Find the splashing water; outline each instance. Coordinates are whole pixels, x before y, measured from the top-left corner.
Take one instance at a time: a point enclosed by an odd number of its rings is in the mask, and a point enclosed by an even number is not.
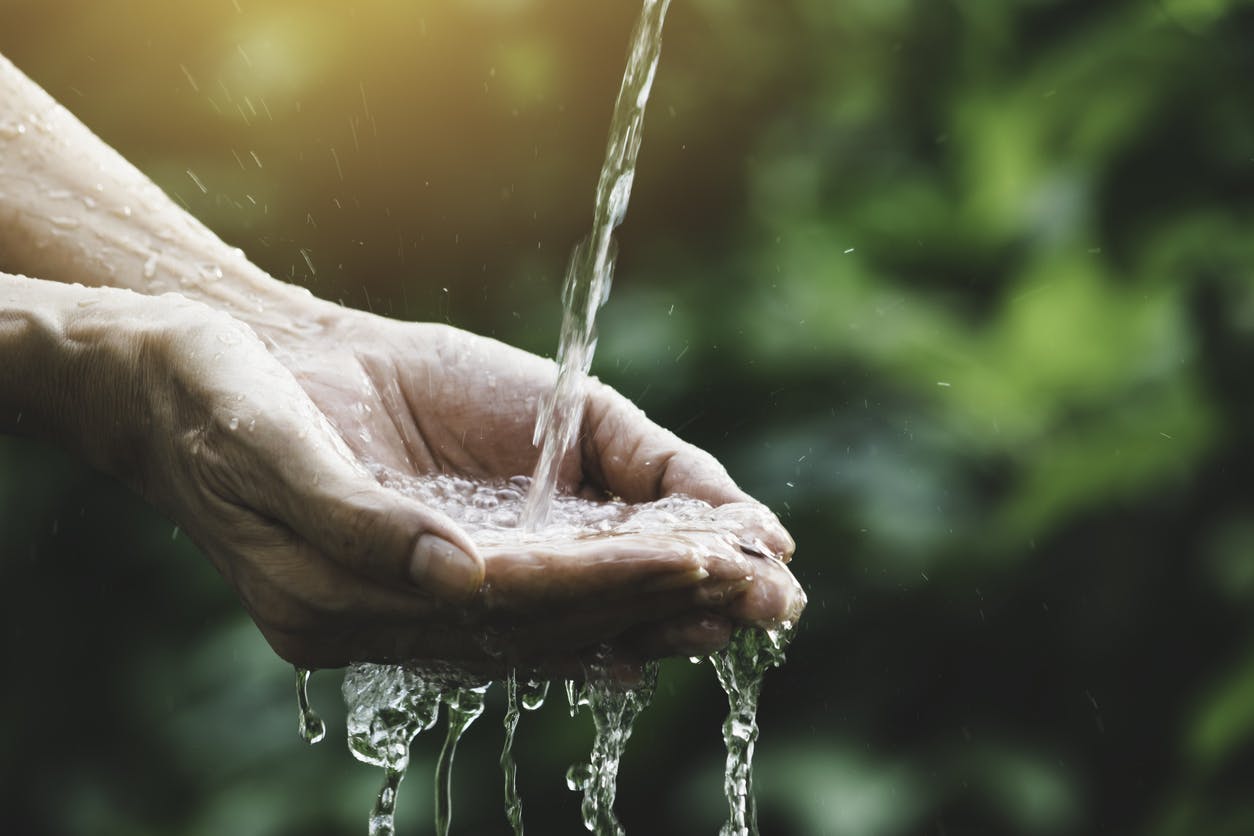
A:
[[[614,812],[619,767],[637,717],[649,704],[656,689],[658,664],[652,663],[645,667],[640,683],[630,688],[606,676],[595,676],[583,684],[567,683],[567,693],[573,716],[579,708],[587,707],[594,719],[595,737],[589,763],[572,766],[567,772],[567,785],[573,791],[583,792],[581,809],[584,827],[599,836],[624,836],[625,831]]]
[[[723,726],[723,736],[727,754],[725,763],[724,790],[729,806],[729,819],[720,832],[720,836],[758,836],[756,808],[752,783],[752,762],[759,731],[756,720],[760,691],[766,670],[784,664],[784,650],[791,640],[795,629],[795,625],[786,625],[776,630],[749,628],[738,630],[727,648],[711,657],[711,661],[728,700],[729,714]]]
[[[302,738],[310,745],[318,743],[325,738],[326,730],[325,725],[318,713],[311,708],[308,695],[308,684],[312,670],[298,667],[296,671],[296,677],[299,719],[299,732]]]
[[[715,538],[743,549],[762,551],[763,546],[744,529],[744,504],[732,503],[717,507],[689,497],[673,496],[651,503],[598,502],[560,494],[553,499],[548,524],[540,531],[530,532],[517,528],[531,486],[525,476],[490,484],[447,475],[416,478],[376,466],[374,473],[381,483],[455,519],[479,546],[521,544],[537,546],[629,534],[650,534],[699,545]],[[757,735],[756,706],[765,670],[783,663],[782,651],[792,636],[789,628],[770,631],[755,629],[739,631],[728,648],[711,659],[729,701],[729,715],[723,731],[727,750],[725,787],[733,813],[725,834],[750,834],[753,817],[751,762]],[[570,769],[567,786],[584,793],[583,812],[585,826],[596,833],[623,833],[613,812],[618,766],[636,716],[649,704],[656,682],[656,669],[652,667],[639,688],[631,689],[593,671],[587,684],[565,683],[573,715],[582,707],[592,712],[596,730],[591,761]],[[513,781],[512,741],[518,709],[506,707],[506,746],[501,763],[506,775],[505,812],[516,833],[521,833],[521,816]]]
[[[346,672],[342,690],[348,714],[347,725],[349,749],[358,760],[385,769],[385,780],[369,819],[369,836],[392,836],[395,832],[394,818],[397,792],[408,766],[410,744],[417,735],[435,724],[442,695],[448,686],[438,677],[427,677],[415,669],[390,665],[357,664],[349,667]]]
[[[595,318],[609,295],[616,252],[612,235],[626,217],[642,138],[644,116],[660,57],[662,29],[671,0],[646,0],[633,34],[628,61],[614,110],[606,156],[597,187],[593,227],[589,237],[575,247],[569,263],[562,294],[564,309],[558,359],[559,368],[557,384],[537,416],[534,444],[541,450],[523,520],[524,527],[533,531],[545,524],[554,495],[562,459],[576,439],[583,412],[582,392],[595,350]]]
[[[483,685],[475,687],[459,689],[444,697],[447,707],[447,734],[436,766],[436,833],[440,836],[448,836],[452,817],[451,779],[454,756],[459,741],[469,727],[484,711],[485,694],[489,686]]]

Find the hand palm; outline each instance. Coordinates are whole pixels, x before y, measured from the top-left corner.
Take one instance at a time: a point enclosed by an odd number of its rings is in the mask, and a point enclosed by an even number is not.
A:
[[[330,332],[271,347],[359,460],[410,476],[447,472],[479,480],[497,480],[531,472],[538,454],[531,442],[535,413],[554,385],[554,364],[501,343],[444,326],[407,324],[355,313],[337,316]],[[516,652],[524,658],[566,654],[599,641],[626,636],[643,654],[695,651],[724,642],[731,619],[768,622],[794,617],[804,598],[782,563],[760,554],[745,555],[716,536],[700,542],[664,537],[624,537],[548,549],[481,549],[487,587],[498,591],[480,623],[507,625]],[[605,386],[590,384],[581,443],[566,456],[561,475],[562,488],[600,499],[614,494],[632,502],[650,501],[672,493],[686,493],[714,504],[737,503],[757,550],[788,559],[793,544],[771,514],[737,489],[716,461],[648,421],[639,410]]]

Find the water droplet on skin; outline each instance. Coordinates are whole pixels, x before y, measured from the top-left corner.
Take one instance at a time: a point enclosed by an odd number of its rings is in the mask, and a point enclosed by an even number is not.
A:
[[[153,278],[156,272],[158,257],[159,257],[157,253],[151,253],[145,262],[143,268],[143,277],[149,279]]]
[[[229,419],[228,426],[231,431],[234,431],[238,429],[240,422],[239,418],[234,416]]]
[[[78,228],[80,224],[78,220],[71,217],[63,216],[57,216],[49,219],[51,223],[60,228],[70,230]]]

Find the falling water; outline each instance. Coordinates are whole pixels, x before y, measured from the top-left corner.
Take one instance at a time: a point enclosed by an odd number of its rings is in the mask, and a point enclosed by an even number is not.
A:
[[[349,749],[357,759],[385,770],[385,778],[369,820],[369,836],[393,836],[396,796],[408,765],[410,744],[418,734],[434,725],[441,697],[447,686],[440,678],[427,678],[419,671],[406,667],[366,664],[349,666],[343,684],[343,695],[348,712],[347,727]]]
[[[451,780],[453,760],[458,743],[467,729],[484,711],[485,694],[489,685],[483,685],[475,687],[459,689],[444,697],[447,707],[447,734],[436,766],[436,833],[440,836],[448,836],[452,815]]]
[[[325,725],[320,716],[311,707],[308,695],[308,684],[312,670],[298,667],[296,671],[296,677],[299,718],[299,733],[304,740],[311,745],[318,743],[324,739],[326,732]]]
[[[521,799],[518,793],[516,781],[517,767],[512,752],[515,735],[520,716],[517,676],[515,672],[511,672],[505,682],[507,704],[504,720],[504,742],[500,762],[504,778],[504,793],[506,818],[516,836],[523,836]]]
[[[575,247],[569,263],[562,294],[564,309],[558,357],[559,371],[555,389],[543,404],[537,417],[534,442],[541,450],[523,517],[523,526],[534,531],[545,524],[554,495],[562,459],[574,443],[583,414],[582,392],[595,350],[595,318],[610,292],[615,257],[614,232],[627,213],[641,141],[644,117],[660,55],[663,24],[671,0],[646,0],[634,32],[628,61],[614,110],[606,157],[597,186],[593,227],[589,237]]]
[[[744,628],[736,632],[727,648],[710,657],[718,678],[728,698],[729,713],[723,727],[723,736],[727,754],[725,763],[724,790],[729,806],[729,819],[720,832],[720,836],[754,836],[758,834],[756,808],[752,784],[752,760],[759,731],[756,720],[760,692],[766,669],[783,665],[785,648],[791,640],[794,630],[793,624],[777,629]]]
[[[580,707],[588,707],[594,720],[595,736],[589,763],[572,766],[567,772],[567,785],[572,790],[584,793],[581,808],[584,827],[599,836],[624,836],[625,831],[613,811],[619,767],[637,717],[649,705],[656,688],[658,665],[653,663],[646,666],[640,683],[630,688],[607,676],[595,676],[580,686],[568,682],[567,691],[573,715]]]
[[[547,695],[549,682],[545,680],[518,680],[516,672],[511,671],[505,682],[507,706],[503,723],[505,734],[500,763],[504,778],[505,814],[515,836],[523,836],[522,801],[517,789],[516,778],[517,768],[512,751],[521,710],[534,711],[541,707]]]

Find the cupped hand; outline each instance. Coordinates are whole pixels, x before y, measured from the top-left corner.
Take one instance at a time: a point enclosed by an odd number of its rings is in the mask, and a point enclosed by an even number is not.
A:
[[[607,386],[590,379],[579,445],[564,458],[559,488],[586,498],[646,502],[681,493],[715,505],[734,537],[710,535],[637,535],[545,546],[480,547],[477,552],[485,567],[485,586],[477,601],[485,624],[504,624],[512,649],[526,656],[574,651],[606,640],[645,656],[706,652],[725,644],[733,623],[775,624],[796,619],[805,603],[804,595],[785,565],[794,551],[793,541],[770,511],[740,490],[714,458],[651,422],[642,411]],[[442,472],[489,482],[532,472],[538,455],[532,441],[536,411],[554,386],[554,363],[493,340],[443,325],[405,323],[325,305],[309,320],[318,326],[263,334],[275,357],[287,368],[358,459],[413,477]]]
[[[608,644],[622,660],[707,652],[725,643],[734,622],[771,623],[795,618],[805,599],[783,563],[793,544],[771,514],[737,490],[714,459],[680,442],[606,387],[591,384],[582,440],[563,470],[564,488],[590,496],[616,495],[634,503],[680,492],[723,506],[739,537],[624,536],[605,541],[480,549],[452,519],[380,483],[368,463],[413,475],[445,471],[487,480],[529,472],[537,455],[529,440],[536,406],[554,380],[551,362],[444,326],[410,325],[334,308],[282,332],[255,331],[229,316],[177,297],[160,297],[126,355],[134,402],[114,411],[132,416],[134,453],[122,475],[179,523],[231,584],[275,651],[297,665],[328,668],[356,660],[439,660],[494,672],[513,665],[567,672]]]

